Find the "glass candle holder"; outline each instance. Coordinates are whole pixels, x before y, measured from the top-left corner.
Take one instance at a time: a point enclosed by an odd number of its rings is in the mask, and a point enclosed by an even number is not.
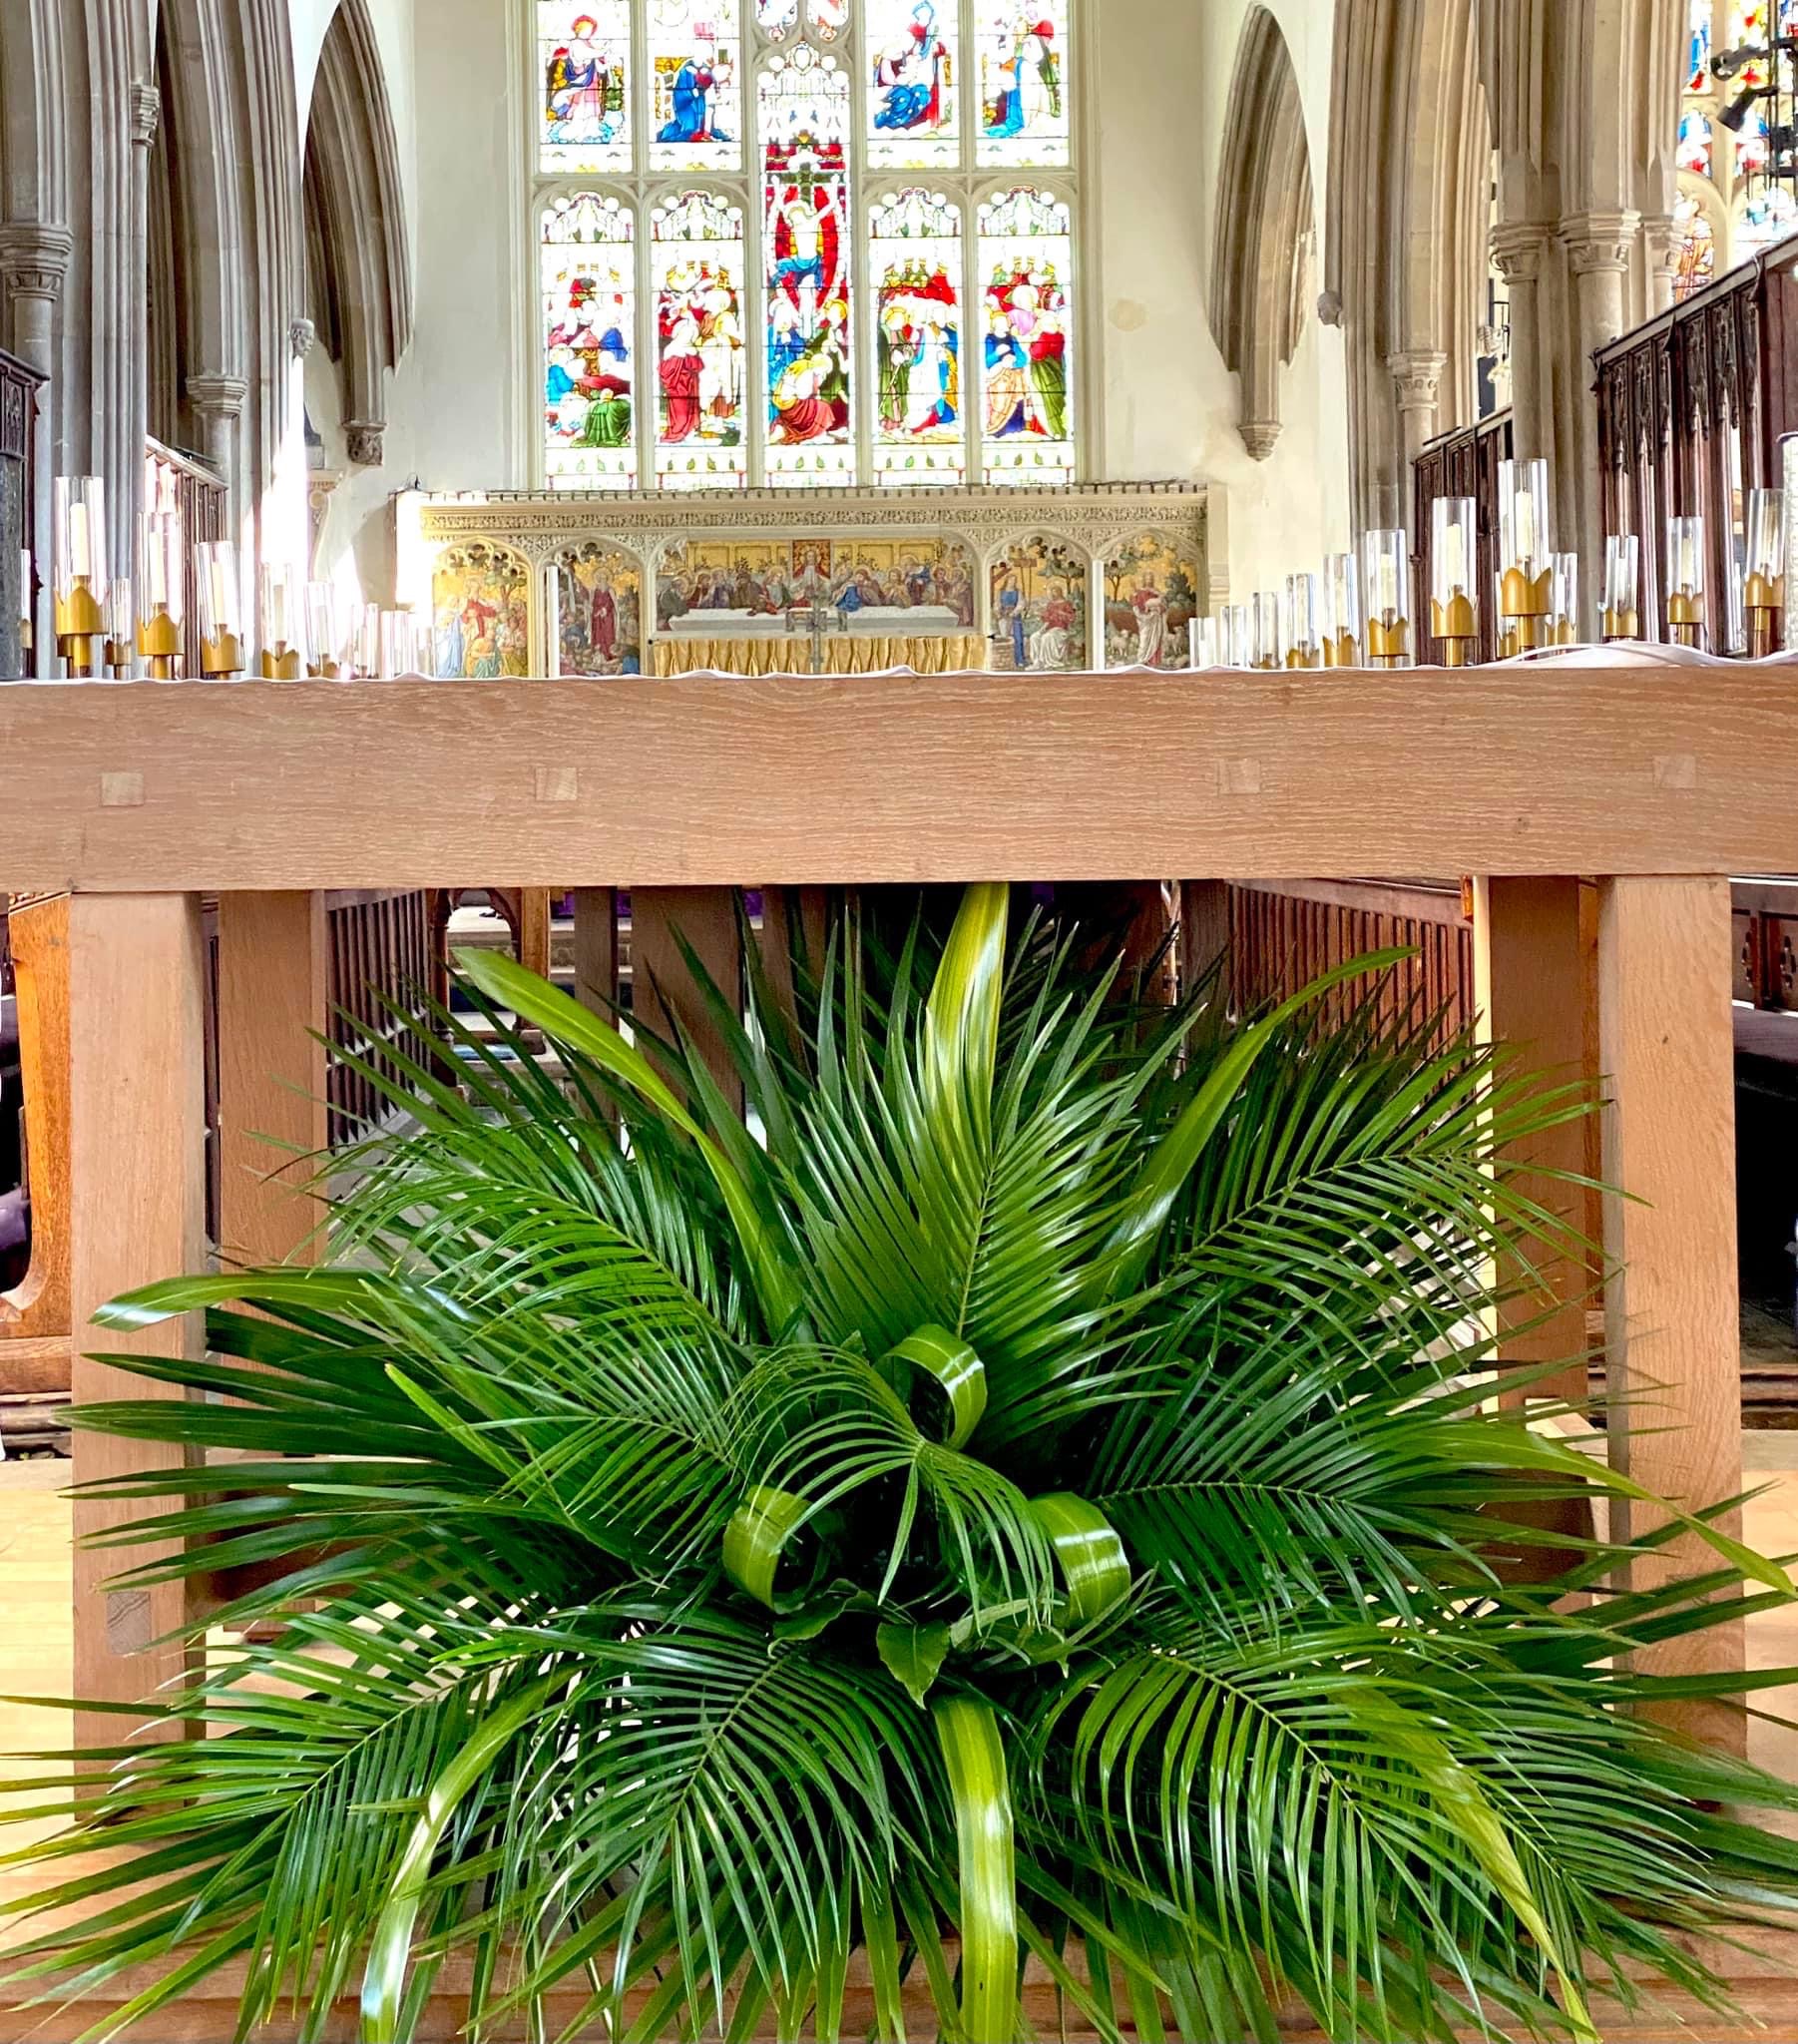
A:
[[[1285,586],[1285,665],[1290,669],[1314,670],[1321,665],[1322,653],[1319,632],[1319,578],[1309,571],[1287,576]]]
[[[1743,605],[1750,658],[1764,659],[1782,647],[1784,631],[1785,527],[1783,493],[1777,490],[1756,488],[1747,493],[1743,565]]]
[[[1478,572],[1478,504],[1472,497],[1437,498],[1432,503],[1431,566],[1431,635],[1444,666],[1457,669],[1473,663],[1479,629],[1476,592]]]
[[[1280,599],[1273,591],[1257,591],[1252,601],[1252,638],[1249,664],[1258,671],[1270,671],[1282,666]]]
[[[1361,664],[1363,634],[1359,566],[1352,551],[1326,556],[1321,586],[1323,664],[1327,667],[1357,667]]]
[[[109,580],[104,480],[98,476],[57,477],[54,486],[54,586],[58,647],[71,677],[85,677],[93,673],[95,642],[104,638],[106,627],[105,607]]]
[[[206,679],[227,679],[242,674],[245,664],[242,604],[236,544],[228,539],[200,544],[195,550],[202,642],[202,673]]]
[[[1606,643],[1639,638],[1640,545],[1636,534],[1609,535],[1605,541],[1604,579],[1601,600],[1601,633]]]
[[[184,524],[179,511],[153,510],[140,517],[138,540],[138,606],[137,645],[153,680],[175,681],[178,663],[184,649],[187,591],[187,554]]]
[[[304,593],[306,620],[307,673],[315,678],[340,679],[353,664],[353,655],[346,643],[349,636],[349,606],[341,601],[336,586],[330,582],[307,582]]]
[[[1705,531],[1702,516],[1670,516],[1667,527],[1667,629],[1674,644],[1702,648],[1706,629]]]
[[[1209,615],[1192,619],[1188,627],[1188,652],[1190,669],[1195,672],[1212,669],[1224,664],[1220,658],[1218,639],[1218,621]]]
[[[1365,635],[1368,666],[1395,669],[1409,662],[1410,641],[1408,536],[1403,529],[1374,529],[1364,536],[1363,556],[1364,570]]]
[[[135,657],[136,621],[133,585],[130,579],[121,577],[110,582],[106,608],[107,626],[104,657],[108,671],[115,681],[130,679]]]
[[[388,610],[379,613],[379,639],[378,672],[380,680],[395,679],[411,671],[414,667],[412,620],[410,611]]]
[[[1230,631],[1228,654],[1228,665],[1236,669],[1245,669],[1252,665],[1254,637],[1253,611],[1251,605],[1242,603],[1229,606],[1227,613]]]
[[[354,664],[356,675],[364,679],[377,679],[380,672],[381,634],[380,629],[381,614],[379,605],[364,603],[360,608],[356,619]]]
[[[1549,558],[1549,643],[1553,646],[1577,646],[1582,636],[1579,629],[1579,556],[1575,554],[1552,554]]]
[[[260,673],[263,679],[287,681],[301,679],[307,668],[307,618],[300,572],[290,563],[265,563],[261,572],[259,595]]]
[[[1553,547],[1549,505],[1549,469],[1546,460],[1500,462],[1498,486],[1499,530],[1499,595],[1501,651],[1508,658],[1544,643],[1553,597],[1551,554]]]
[[[29,548],[21,548],[18,617],[19,640],[22,658],[21,677],[29,677],[35,671],[31,657],[34,649],[33,582],[33,563]]]

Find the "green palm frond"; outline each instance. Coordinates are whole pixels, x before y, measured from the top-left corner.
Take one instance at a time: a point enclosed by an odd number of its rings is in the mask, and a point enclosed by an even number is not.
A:
[[[1798,1807],[1798,1790],[1660,1729],[1657,1704],[1746,1697],[1783,1676],[1656,1677],[1642,1651],[1788,1599],[1783,1572],[1726,1536],[1726,1499],[1671,1515],[1635,1543],[1542,1531],[1543,1510],[1640,1493],[1494,1394],[1496,1314],[1531,1310],[1535,1265],[1577,1268],[1590,1252],[1506,1160],[1591,1102],[1379,997],[1345,1007],[1340,985],[1391,960],[1359,961],[1277,1010],[1229,1019],[1204,987],[1172,1011],[1124,998],[1086,934],[981,885],[948,917],[851,904],[778,995],[751,947],[744,1015],[685,958],[756,1133],[682,1030],[634,1039],[502,958],[461,961],[480,1025],[431,1009],[439,1049],[361,1065],[404,1133],[367,1132],[331,1209],[328,1267],[172,1279],[107,1309],[118,1328],[204,1309],[204,1359],[111,1358],[188,1394],[82,1407],[79,1423],[168,1446],[166,1462],[89,1489],[140,1514],[105,1537],[136,1581],[235,1577],[193,1676],[91,1772],[33,1791],[70,1821],[15,1857],[40,1875],[11,1978],[52,2002],[141,1973],[125,2022],[153,2019],[213,1970],[245,1963],[244,2028],[291,2009],[308,2041],[358,1992],[368,2044],[410,2035],[451,1959],[468,1963],[470,2034],[589,2026],[622,2038],[839,2034],[853,1955],[865,1963],[879,2038],[904,2035],[907,1991],[923,1988],[941,2036],[988,2044],[1027,2034],[1019,1982],[1030,1959],[1098,2036],[1276,2041],[1292,1996],[1335,2038],[1586,2037],[1590,1997],[1673,1987],[1721,2006],[1700,1942],[1792,1916],[1798,1850],[1756,1819]],[[1661,1583],[1673,1537],[1709,1544],[1705,1569]]]

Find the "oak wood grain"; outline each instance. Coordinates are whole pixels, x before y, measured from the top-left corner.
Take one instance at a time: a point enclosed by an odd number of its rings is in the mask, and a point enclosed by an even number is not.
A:
[[[70,1103],[71,1113],[73,1383],[76,1402],[159,1395],[158,1387],[83,1352],[192,1353],[201,1332],[190,1315],[132,1333],[94,1331],[91,1317],[102,1304],[131,1287],[206,1268],[202,932],[198,897],[88,894],[70,902]],[[183,1651],[167,1637],[186,1621],[188,1590],[179,1582],[146,1589],[108,1589],[108,1582],[128,1566],[155,1557],[155,1547],[134,1547],[128,1556],[77,1545],[74,1564],[76,1694],[102,1701],[138,1702],[182,1671]],[[170,1452],[162,1445],[78,1430],[74,1437],[74,1475],[79,1482],[166,1464]],[[76,1503],[77,1542],[125,1524],[145,1507],[88,1497]],[[118,1721],[78,1725],[83,1744],[117,1740]]]
[[[683,939],[732,1010],[740,1013],[742,961],[736,895],[725,887],[652,887],[632,886],[633,1013],[648,1030],[671,1042],[678,1031],[702,1056],[732,1105],[740,1113],[742,1086],[680,948]]]
[[[521,884],[842,884],[1062,876],[1132,880],[1160,874],[1643,873],[1784,870],[1797,863],[1798,695],[1785,669],[1580,669],[1309,674],[620,679],[599,691],[584,683],[408,683],[106,690],[60,685],[0,689],[0,867],[21,887],[200,889],[457,885],[472,872],[504,872]],[[123,772],[142,785],[130,804],[116,798]]]
[[[1627,1189],[1604,1200],[1605,1329],[1609,1393],[1630,1402],[1627,1421],[1614,1416],[1608,1437],[1612,1463],[1660,1496],[1691,1510],[1732,1497],[1741,1491],[1740,1376],[1735,1215],[1733,1053],[1730,999],[1731,904],[1728,884],[1719,879],[1611,878],[1599,889],[1598,1017],[1605,1088],[1603,1171],[1608,1186]],[[1707,1672],[1744,1665],[1740,1624],[1668,1642],[1654,1650],[1648,1664],[1662,1673]],[[1739,1718],[1717,1705],[1667,1706],[1667,1717],[1709,1743],[1741,1748],[1745,1733]],[[1643,1584],[1712,1565],[1707,1549],[1688,1535],[1636,1565]],[[1647,1531],[1657,1518],[1645,1510],[1620,1514],[1626,1532]]]
[[[64,894],[14,907],[8,917],[14,965],[32,1229],[30,1267],[21,1285],[0,1295],[0,1390],[68,1389],[68,1376],[52,1387],[32,1376],[31,1344],[62,1337],[65,1345],[70,1326],[69,1199],[69,900]]]

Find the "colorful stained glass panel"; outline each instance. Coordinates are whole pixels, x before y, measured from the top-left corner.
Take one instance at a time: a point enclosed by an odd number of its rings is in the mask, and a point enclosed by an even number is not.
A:
[[[688,192],[660,204],[651,216],[651,258],[656,311],[659,393],[656,464],[658,486],[675,489],[740,488],[747,480],[745,382],[744,226],[741,208],[712,195]]]
[[[965,481],[967,464],[966,379],[963,340],[964,257],[960,209],[942,196],[913,189],[874,204],[869,215],[870,258],[874,277],[878,395],[873,434],[875,481],[897,485],[954,485]]]
[[[1744,178],[1762,176],[1770,163],[1771,145],[1768,123],[1765,115],[1757,105],[1747,113],[1735,141],[1735,160],[1737,173]],[[1681,168],[1685,167],[1682,153]]]
[[[1674,296],[1678,300],[1686,299],[1710,282],[1715,273],[1716,252],[1712,223],[1704,206],[1690,195],[1682,195],[1676,200],[1673,212],[1675,262]]]
[[[632,28],[630,0],[591,0],[572,5],[566,0],[538,0],[537,11],[540,85],[540,158],[543,171],[556,174],[629,170],[632,166],[630,63]]]
[[[1747,202],[1737,222],[1732,240],[1732,253],[1734,260],[1743,261],[1798,233],[1798,201],[1782,186],[1774,186],[1756,192]]]
[[[650,166],[657,170],[735,170],[741,163],[742,149],[741,42],[739,0],[652,0],[649,8]]]
[[[799,10],[799,0],[756,0],[756,21],[763,33],[776,40],[783,39],[796,23]]]
[[[959,10],[952,0],[867,0],[863,57],[869,81],[866,148],[869,165],[878,168],[958,169],[960,163],[959,80]]]
[[[1769,38],[1766,0],[1737,0],[1732,12],[1729,48],[1749,46],[1767,47]],[[1742,65],[1733,82],[1735,89],[1761,88],[1768,83],[1769,67],[1764,60],[1750,60]]]
[[[980,111],[979,163],[984,167],[1065,166],[1071,161],[1069,0],[1033,0],[1030,8],[977,0]]]
[[[834,57],[802,45],[771,59],[759,82],[759,127],[764,159],[763,245],[766,296],[765,366],[769,408],[765,468],[770,485],[838,486],[854,480],[855,460],[851,406],[853,349],[850,278],[853,232],[848,165],[849,81]]]
[[[827,42],[835,39],[846,27],[849,17],[851,0],[808,0],[807,15],[809,24],[820,39]]]
[[[1708,90],[1710,83],[1708,72],[1713,0],[1692,0],[1689,27],[1687,92],[1698,93]]]
[[[636,285],[632,212],[616,198],[581,192],[553,204],[544,215],[542,256],[546,376],[546,479],[552,488],[627,489],[637,483],[634,389]]]
[[[1703,114],[1693,111],[1683,115],[1679,126],[1677,145],[1677,164],[1679,169],[1707,179],[1711,175],[1713,142],[1711,124]]]
[[[1066,203],[1036,190],[1021,190],[981,205],[977,258],[982,285],[981,318],[983,462],[987,480],[1004,484],[1067,484],[1075,475],[1074,395],[1071,370],[1073,241],[1071,215]]]

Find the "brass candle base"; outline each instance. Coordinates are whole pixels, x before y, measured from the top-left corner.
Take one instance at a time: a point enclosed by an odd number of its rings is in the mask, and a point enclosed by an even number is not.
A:
[[[317,679],[339,680],[345,678],[342,666],[337,662],[327,660],[309,665],[306,671],[308,678]]]
[[[1319,648],[1294,648],[1289,650],[1284,664],[1288,670],[1314,670],[1322,664],[1322,656]]]
[[[159,681],[176,680],[176,663],[185,649],[181,626],[171,615],[166,605],[159,604],[149,618],[140,618],[137,633],[138,652],[145,661],[150,678]]]
[[[226,633],[202,642],[202,671],[205,678],[216,680],[232,678],[242,673],[246,663],[240,638],[232,634]]]
[[[1367,660],[1370,666],[1388,668],[1403,666],[1409,657],[1409,622],[1405,618],[1389,613],[1382,617],[1369,619],[1366,626],[1366,642]]]
[[[64,658],[70,678],[87,678],[93,674],[95,665],[94,643],[106,639],[106,620],[103,610],[91,587],[88,576],[76,577],[68,594],[57,598],[55,606],[58,653]]]
[[[106,665],[113,679],[120,682],[129,679],[135,651],[130,640],[108,638],[105,644],[104,655]]]
[[[1475,642],[1472,637],[1453,636],[1437,638],[1443,667],[1454,669],[1462,669],[1475,664],[1473,654]]]
[[[1751,605],[1745,610],[1749,658],[1757,660],[1767,659],[1783,650],[1784,624],[1782,607]],[[1760,578],[1750,578],[1751,583]]]
[[[174,682],[177,678],[177,664],[175,655],[151,655],[146,657],[146,664],[150,680],[162,682]]]
[[[1667,598],[1667,625],[1671,644],[1702,650],[1704,618],[1702,600],[1688,591],[1676,591]]]
[[[1605,609],[1601,614],[1601,630],[1605,643],[1639,640],[1640,632],[1638,613],[1634,610],[1619,610]]]
[[[262,679],[272,681],[294,681],[301,679],[304,671],[298,650],[284,645],[278,645],[273,648],[264,648],[260,656],[259,669]]]

